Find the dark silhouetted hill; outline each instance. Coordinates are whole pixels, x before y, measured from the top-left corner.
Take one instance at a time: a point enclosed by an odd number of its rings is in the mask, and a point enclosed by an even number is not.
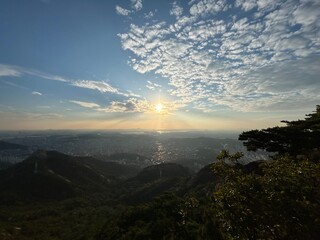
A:
[[[14,165],[13,163],[6,161],[4,161],[0,160],[0,171],[2,169],[6,169]]]
[[[0,140],[0,151],[5,150],[16,150],[18,149],[25,150],[29,147],[23,145],[11,143]]]
[[[208,196],[212,194],[215,190],[217,185],[223,182],[222,178],[214,174],[212,170],[212,164],[209,164],[201,169],[191,178],[187,181],[185,185],[181,188],[180,192],[183,194],[191,195],[195,194],[199,197]],[[248,163],[244,165],[240,164],[235,166],[237,168],[241,168],[244,172],[253,174],[262,175],[262,167],[261,169],[262,164],[266,162],[265,160],[259,160]]]
[[[160,195],[168,191],[178,191],[185,182],[191,175],[190,169],[174,163],[165,163],[146,167],[140,172],[136,176],[118,184],[114,190],[116,194],[116,198],[125,204],[134,205],[147,202]]]
[[[78,157],[70,156],[54,151],[47,151],[39,150],[22,162],[15,165],[7,169],[0,171],[0,196],[3,201],[10,201],[10,199],[26,200],[27,199],[35,200],[40,199],[62,199],[74,196],[78,194],[83,194],[95,192],[104,191],[110,187],[110,185],[120,179],[127,178],[133,176],[137,173],[137,169],[110,162],[105,162],[89,157]]]

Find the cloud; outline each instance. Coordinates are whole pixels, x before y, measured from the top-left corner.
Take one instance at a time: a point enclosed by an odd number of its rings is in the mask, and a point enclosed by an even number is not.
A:
[[[228,85],[224,91],[209,98],[211,101],[228,107],[234,109],[241,111],[261,111],[261,109],[268,110],[280,110],[293,109],[299,106],[304,108],[310,106],[318,104],[319,100],[318,92],[320,92],[320,83],[318,79],[318,75],[319,73],[317,69],[320,63],[320,56],[314,56],[309,58],[305,59],[287,61],[268,65],[257,69],[241,76],[239,76],[238,81]]]
[[[51,80],[64,82],[68,82],[69,80],[64,78],[60,76],[48,74],[43,72],[32,69],[16,66],[12,65],[8,65],[0,64],[0,77],[7,76],[15,77],[19,77],[25,74],[35,76],[37,77],[46,79]]]
[[[67,82],[71,81],[71,80],[60,76],[48,74],[38,71],[33,71],[35,70],[29,71],[31,70],[25,70],[25,72],[24,73],[36,76],[40,78],[42,78],[50,80],[58,81],[63,82]]]
[[[118,5],[116,5],[116,13],[123,16],[127,16],[131,14],[132,13],[134,13],[141,10],[143,7],[142,0],[131,0],[131,6],[132,10],[126,9]],[[153,12],[149,12],[150,15]]]
[[[92,89],[93,90],[97,90],[101,92],[102,93],[111,93],[120,94],[120,92],[115,88],[111,86],[111,85],[104,81],[100,81],[84,80],[77,80],[79,81],[72,82],[71,85],[74,86],[82,88]]]
[[[189,9],[179,13],[178,17],[174,22],[152,21],[142,25],[131,23],[127,32],[119,34],[123,49],[131,52],[129,63],[133,69],[142,74],[152,72],[168,80],[169,94],[178,99],[180,103],[189,105],[207,112],[219,108],[230,109],[238,111],[258,111],[262,109],[283,109],[287,107],[302,106],[299,102],[315,104],[316,91],[320,90],[317,78],[320,74],[320,69],[316,67],[319,61],[320,45],[319,36],[320,16],[320,2],[308,0],[299,1],[251,0],[245,1],[237,0],[233,5],[224,0],[200,0],[189,2]],[[151,83],[147,83],[147,87],[152,90],[156,89]]]
[[[147,83],[146,87],[151,90],[154,91],[156,90],[161,91],[162,89],[162,85],[154,83],[150,81],[147,81]]]
[[[151,19],[153,16],[154,18],[154,16],[157,11],[157,9],[153,10],[155,11],[149,11],[148,13],[144,13],[144,18],[147,19]]]
[[[46,109],[51,109],[52,107],[53,106],[44,105],[40,105],[42,106],[37,106],[37,108]]]
[[[132,4],[132,8],[136,11],[140,11],[143,7],[142,0],[131,0]]]
[[[70,103],[71,102],[85,108],[89,108],[95,111],[100,112],[105,112],[107,113],[112,112],[123,113],[130,112],[141,113],[148,112],[152,110],[153,110],[153,105],[148,102],[147,100],[138,98],[129,98],[121,101],[111,101],[109,105],[105,106],[102,106],[96,103],[91,102],[87,102],[75,100],[70,100]]]
[[[180,6],[178,4],[175,0],[172,5],[172,9],[170,11],[170,15],[172,15],[178,18],[180,16],[183,14],[183,8]]]
[[[33,90],[32,95],[37,95],[42,96],[43,94],[39,92],[35,91],[34,92]]]
[[[257,1],[255,0],[236,0],[235,4],[237,8],[238,7],[241,7],[243,10],[248,11],[249,11],[254,8],[257,7]]]
[[[112,86],[105,81],[85,80],[75,80],[70,78],[66,78],[61,76],[49,74],[32,69],[29,69],[17,66],[4,65],[0,65],[0,76],[13,77],[21,77],[24,75],[29,75],[38,77],[44,79],[62,82],[69,85],[76,87],[98,91],[103,94],[107,94],[118,95],[113,97],[130,98],[141,98],[141,96],[129,90],[125,91],[120,90]],[[8,81],[1,79],[1,83],[2,82],[10,86],[27,90],[31,90],[30,89],[10,81]],[[34,91],[30,94],[39,96],[43,95],[41,92]],[[78,100],[78,104],[80,103]]]
[[[1,80],[1,82],[2,82],[12,87],[23,89],[28,90],[30,89],[19,84],[14,83],[10,81]]]
[[[7,65],[0,64],[0,77],[5,77],[3,76],[11,77],[9,76],[16,77],[17,77],[21,75],[21,72],[16,69],[15,68],[15,67]]]
[[[319,28],[320,16],[320,2],[318,1],[314,1],[310,0],[308,1],[301,1],[304,3],[297,7],[293,13],[294,21],[297,23],[303,24],[305,26],[316,24]]]
[[[98,108],[101,106],[95,103],[89,102],[78,101],[74,100],[70,100],[70,102],[71,102],[86,108]]]
[[[118,14],[124,16],[128,16],[131,12],[131,11],[121,7],[117,5],[116,8],[117,15]]]
[[[227,3],[226,0],[201,0],[203,1],[198,1],[198,3],[192,5],[190,9],[190,14],[193,15],[197,15],[195,16],[210,14],[216,13],[224,9]]]
[[[106,107],[97,108],[96,110],[98,111],[105,112],[111,112],[124,113],[128,112],[139,113],[155,113],[156,111],[156,105],[158,104],[151,103],[145,99],[131,98],[130,98],[123,101],[113,101]],[[185,107],[186,105],[178,101],[172,101],[170,102],[166,101],[162,101],[161,103],[162,107],[162,111],[161,113],[165,115],[170,114],[178,109]]]
[[[104,108],[101,108],[97,109],[98,111],[107,112],[136,112],[141,113],[150,111],[150,105],[146,100],[142,99],[132,98],[130,98],[126,100],[121,102],[119,101],[112,101],[110,105]]]

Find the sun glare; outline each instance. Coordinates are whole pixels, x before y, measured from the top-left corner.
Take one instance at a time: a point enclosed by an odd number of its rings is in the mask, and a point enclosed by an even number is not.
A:
[[[156,112],[161,113],[163,108],[162,103],[161,105],[160,103],[156,105]]]

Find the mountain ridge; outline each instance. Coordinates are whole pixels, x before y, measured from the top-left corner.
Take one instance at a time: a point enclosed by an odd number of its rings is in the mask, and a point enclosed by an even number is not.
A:
[[[38,150],[29,157],[23,161],[14,165],[9,168],[0,171],[0,190],[2,197],[10,201],[10,197],[16,198],[20,200],[25,199],[35,200],[40,199],[64,199],[69,197],[73,197],[80,193],[105,191],[105,189],[109,188],[111,183],[123,179],[134,176],[139,170],[133,167],[124,166],[113,162],[105,162],[89,157],[78,157],[66,155],[55,151]]]

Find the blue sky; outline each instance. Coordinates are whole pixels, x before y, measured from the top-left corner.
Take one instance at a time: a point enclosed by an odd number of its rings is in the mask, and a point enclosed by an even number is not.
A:
[[[266,127],[278,124],[280,120],[301,118],[320,104],[320,55],[320,2],[316,0],[285,1],[277,0],[194,0],[188,1],[116,0],[112,1],[92,0],[29,0],[3,0],[0,5],[0,129],[81,129],[85,128],[108,129],[190,129],[237,130]],[[156,111],[156,104],[161,104],[161,111]]]

